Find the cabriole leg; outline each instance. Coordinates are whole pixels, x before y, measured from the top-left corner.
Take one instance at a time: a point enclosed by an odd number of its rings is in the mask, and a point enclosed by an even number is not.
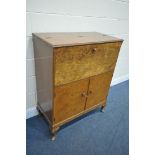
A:
[[[52,136],[51,140],[54,141],[56,139],[56,135],[60,127],[55,127],[57,128],[53,128],[52,131]]]
[[[101,112],[103,112],[104,114],[105,110],[105,106],[102,106],[101,108]]]
[[[56,137],[56,133],[52,133],[52,135],[51,140],[54,141],[55,141]]]

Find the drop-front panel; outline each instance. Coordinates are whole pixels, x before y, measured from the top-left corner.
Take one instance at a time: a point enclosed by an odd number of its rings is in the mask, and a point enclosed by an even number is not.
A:
[[[54,51],[54,58],[55,62],[54,64],[54,68],[55,74],[54,72],[55,85],[60,85],[68,83],[96,75],[106,72],[106,71],[114,69],[117,58],[121,44],[121,42],[117,42],[117,43],[94,44],[95,45],[82,45],[78,46],[66,47],[55,48]]]
[[[98,33],[91,32],[81,33],[37,33],[33,34],[34,51],[35,59],[36,78],[37,84],[37,97],[38,101],[37,106],[38,110],[43,114],[49,123],[53,136],[60,127],[60,126],[90,111],[98,107],[105,107],[109,89],[115,67],[119,53],[123,40],[113,37]]]

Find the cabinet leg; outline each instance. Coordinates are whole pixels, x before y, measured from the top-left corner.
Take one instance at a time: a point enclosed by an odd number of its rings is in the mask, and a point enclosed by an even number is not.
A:
[[[56,137],[56,133],[52,133],[52,135],[51,140],[54,141],[55,141]]]
[[[105,106],[102,106],[101,108],[101,112],[103,112],[104,114],[105,110]]]
[[[51,140],[54,141],[55,141],[56,137],[56,135],[60,127],[55,127],[57,128],[53,128],[52,131],[52,135]]]

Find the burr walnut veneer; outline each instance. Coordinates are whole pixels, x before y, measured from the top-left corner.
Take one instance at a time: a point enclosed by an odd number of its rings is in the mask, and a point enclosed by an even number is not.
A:
[[[49,123],[52,134],[55,135],[56,131],[60,128],[60,126],[90,111],[98,107],[104,108],[106,104],[106,100],[111,81],[116,63],[120,49],[123,40],[102,34],[94,32],[84,32],[82,33],[37,33],[33,34],[34,51],[35,61],[36,78],[37,86],[37,101],[38,99],[37,107],[39,111],[43,114]]]

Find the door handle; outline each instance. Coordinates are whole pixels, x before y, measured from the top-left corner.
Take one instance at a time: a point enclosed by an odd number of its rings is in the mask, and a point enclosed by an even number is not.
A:
[[[92,91],[90,89],[88,92],[88,96],[84,91],[81,95],[83,97],[84,97],[88,98],[91,93],[92,95]]]
[[[88,95],[84,92],[80,95],[83,97],[86,97],[87,99]]]

